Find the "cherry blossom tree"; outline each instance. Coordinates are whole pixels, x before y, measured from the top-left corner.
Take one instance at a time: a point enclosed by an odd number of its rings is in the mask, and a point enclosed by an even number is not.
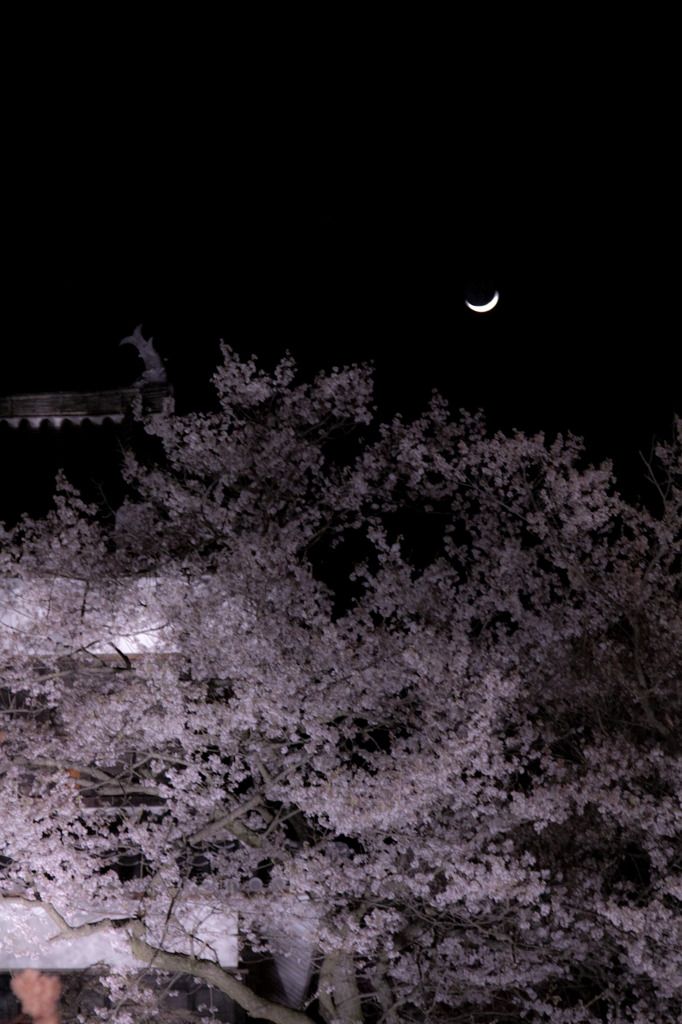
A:
[[[577,438],[488,434],[482,416],[452,415],[438,394],[416,420],[373,424],[371,371],[353,365],[299,384],[289,357],[269,375],[224,346],[214,413],[138,415],[155,448],[124,454],[127,495],[114,524],[59,478],[54,511],[41,521],[24,520],[3,535],[2,693],[0,903],[42,908],[63,940],[101,931],[141,968],[200,977],[235,1000],[250,1018],[289,1024],[380,1024],[515,1021],[659,1023],[682,1015],[682,567],[682,422],[649,459],[650,509],[620,497],[609,465],[585,467]],[[227,967],[189,913],[198,903],[237,918],[241,948],[275,956],[281,983],[274,995]],[[132,965],[112,968],[110,1020],[140,1022],[155,997],[135,988]],[[70,910],[85,903],[99,908],[98,921],[77,922]]]

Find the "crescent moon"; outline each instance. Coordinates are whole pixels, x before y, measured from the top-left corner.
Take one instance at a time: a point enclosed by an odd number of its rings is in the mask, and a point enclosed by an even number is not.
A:
[[[465,300],[466,306],[471,310],[478,313],[483,313],[492,310],[497,304],[499,300],[499,292],[495,291],[492,299],[488,303],[481,305],[473,305],[467,300]]]

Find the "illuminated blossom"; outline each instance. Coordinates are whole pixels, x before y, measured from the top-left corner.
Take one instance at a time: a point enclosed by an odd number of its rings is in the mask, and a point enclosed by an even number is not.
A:
[[[51,907],[53,928],[74,941],[94,924],[76,922],[75,907],[95,908],[138,965],[202,976],[238,1001],[252,1017],[304,1024],[316,1013],[329,1024],[515,1020],[563,1022],[676,1020],[682,1011],[682,801],[681,424],[650,469],[658,490],[652,511],[623,500],[607,467],[586,467],[575,438],[489,435],[480,417],[451,415],[438,395],[418,420],[371,424],[371,373],[362,367],[342,368],[300,385],[288,358],[270,376],[226,348],[216,377],[219,411],[174,417],[170,409],[143,420],[159,452],[124,456],[128,496],[114,524],[85,505],[63,478],[52,515],[4,534],[0,568],[3,711],[0,905]],[[241,943],[276,956],[284,993],[267,999],[220,965],[219,932],[201,932],[201,908],[238,918]],[[110,982],[121,1020],[127,991],[120,970]]]

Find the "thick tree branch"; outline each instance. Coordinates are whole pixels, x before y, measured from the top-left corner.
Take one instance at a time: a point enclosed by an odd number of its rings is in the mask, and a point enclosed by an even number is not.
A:
[[[131,948],[134,955],[139,959],[162,970],[187,974],[201,978],[226,994],[245,1010],[250,1017],[261,1018],[277,1024],[311,1024],[311,1018],[306,1014],[273,1002],[258,996],[245,984],[216,964],[181,954],[165,952],[150,945],[143,939],[144,927],[141,922],[134,922],[131,931]]]

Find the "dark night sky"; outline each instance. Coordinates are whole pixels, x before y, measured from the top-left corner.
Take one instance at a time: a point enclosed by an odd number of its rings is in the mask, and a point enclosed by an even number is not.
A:
[[[374,358],[380,407],[416,413],[436,386],[456,409],[483,407],[494,428],[576,432],[585,436],[593,459],[615,456],[617,469],[632,476],[638,449],[648,449],[653,435],[669,437],[674,409],[682,413],[680,374],[674,367],[680,289],[668,260],[673,177],[649,111],[609,118],[608,132],[598,110],[582,120],[568,106],[551,129],[520,101],[510,105],[492,139],[461,124],[455,102],[449,120],[409,110],[396,93],[379,105],[346,103],[341,95],[323,109],[310,100],[293,119],[284,105],[269,104],[267,118],[237,126],[228,106],[224,130],[189,117],[177,125],[169,115],[157,132],[130,126],[113,111],[85,132],[80,120],[65,126],[46,105],[35,151],[17,162],[5,246],[9,261],[4,331],[6,351],[0,393],[130,384],[138,370],[134,350],[117,345],[139,322],[166,358],[180,409],[204,401],[221,336],[243,356],[256,353],[267,368],[288,348],[307,370]],[[465,281],[478,270],[493,276],[501,295],[497,310],[475,315],[464,306]],[[651,159],[634,167],[629,153],[644,145]]]

